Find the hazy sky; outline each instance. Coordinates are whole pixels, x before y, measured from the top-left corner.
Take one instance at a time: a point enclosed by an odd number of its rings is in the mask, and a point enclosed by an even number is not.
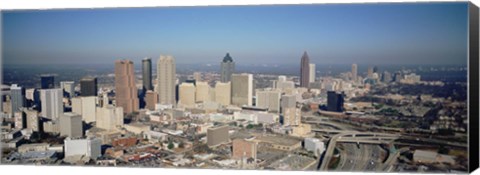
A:
[[[152,57],[155,63],[160,54],[172,54],[179,64],[186,63],[219,63],[227,51],[238,64],[264,63],[269,64],[299,64],[301,56],[305,50],[309,53],[311,62],[319,64],[350,64],[354,62],[360,64],[466,64],[467,56],[467,2],[455,3],[382,4],[304,5],[260,6],[176,7],[72,10],[4,11],[2,15],[3,53],[4,64],[13,64],[40,63],[44,64],[63,63],[112,63],[117,59],[131,59],[138,65],[143,57]]]

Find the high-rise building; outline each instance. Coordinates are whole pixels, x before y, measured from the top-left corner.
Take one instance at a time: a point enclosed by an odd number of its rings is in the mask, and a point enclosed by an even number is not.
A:
[[[84,156],[90,158],[95,159],[101,156],[101,150],[102,140],[97,138],[77,139],[66,138],[64,141],[64,151],[65,157],[78,156]]]
[[[207,144],[210,148],[211,147],[217,146],[221,144],[227,143],[230,141],[229,136],[229,127],[225,125],[221,126],[211,127],[207,129]]]
[[[152,79],[152,63],[151,58],[146,58],[142,60],[142,79],[143,89],[144,91],[153,90]]]
[[[97,115],[96,122],[96,127],[110,131],[117,129],[118,127],[122,127],[124,123],[123,112],[123,108],[121,107],[115,107],[111,105],[109,105],[101,108],[97,108],[96,111]]]
[[[379,71],[377,66],[374,66],[372,71],[374,72],[372,73],[378,73],[378,71]]]
[[[309,79],[310,74],[309,67],[310,69],[309,58],[309,57],[306,51],[305,51],[301,59],[300,74],[300,86],[303,87],[307,88],[309,87],[310,77]]]
[[[225,57],[223,59],[221,63],[221,81],[223,82],[227,82],[231,81],[231,77],[232,75],[235,71],[235,63],[232,58],[229,54],[228,52]]]
[[[41,75],[41,89],[51,89],[55,87],[54,84],[55,84],[54,81],[54,75],[46,74],[45,75]]]
[[[283,124],[286,126],[292,126],[299,125],[300,123],[300,109],[297,109],[296,104],[297,103],[296,99],[296,95],[283,95],[281,98],[281,109],[283,117]]]
[[[191,83],[183,83],[179,85],[179,105],[181,105],[185,107],[193,107],[195,104],[195,86]]]
[[[97,97],[95,96],[90,96],[86,97],[80,97],[72,98],[72,112],[81,115],[82,120],[88,123],[94,122],[96,119],[96,101]]]
[[[216,82],[215,89],[215,102],[216,102],[222,105],[230,105],[231,101],[231,82],[225,82],[227,83],[220,82]]]
[[[194,80],[197,81],[202,81],[202,73],[200,72],[194,72],[193,75]]]
[[[243,73],[245,74],[232,74],[231,81],[231,96],[232,104],[235,105],[241,106],[245,105],[250,106],[252,105],[253,87],[253,75],[251,74],[247,74]]]
[[[280,104],[281,92],[276,90],[263,90],[261,91],[257,91],[256,94],[256,106],[263,108],[267,108],[269,112],[280,112]]]
[[[62,136],[66,136],[72,138],[79,138],[83,136],[83,127],[82,118],[79,114],[68,112],[69,113],[65,113],[59,118],[60,128],[60,135]]]
[[[387,83],[391,82],[392,81],[392,77],[391,73],[387,72],[389,71],[384,71],[381,77],[382,82]]]
[[[354,81],[357,81],[358,71],[357,64],[352,64],[352,69],[351,67],[352,74],[351,72],[352,76],[352,80]]]
[[[41,89],[40,91],[41,107],[41,115],[52,120],[56,120],[57,119],[62,115],[64,111],[64,107],[62,99],[63,99],[63,90],[61,89]]]
[[[62,81],[60,82],[61,88],[62,90],[63,88],[63,91],[68,95],[66,96],[71,98],[75,96],[75,85],[74,81]]]
[[[374,72],[372,67],[368,67],[367,72],[367,78],[372,78],[373,76],[373,74]]]
[[[123,108],[123,112],[128,114],[139,110],[139,100],[137,94],[137,89],[135,83],[134,65],[132,61],[128,60],[117,60],[115,63],[115,99],[116,105]]]
[[[316,65],[312,63],[310,64],[309,65],[309,83],[315,82],[316,76]]]
[[[255,160],[257,157],[257,143],[255,142],[243,139],[234,139],[232,145],[233,149],[232,154],[232,158],[235,159],[246,160],[252,158]]]
[[[30,109],[24,109],[23,113],[24,112],[26,116],[26,126],[29,130],[30,129],[35,132],[41,132],[40,119],[36,110]]]
[[[146,93],[145,97],[146,105],[146,109],[153,110],[155,110],[155,107],[158,102],[158,94],[152,91],[153,90],[148,90]]]
[[[159,97],[159,103],[163,105],[175,105],[175,97],[176,93],[175,89],[176,83],[176,67],[175,60],[173,56],[165,56],[161,55],[158,61],[157,66],[157,86]]]
[[[344,101],[344,94],[342,93],[337,93],[334,91],[328,91],[327,94],[327,109],[328,111],[339,112],[343,112],[344,108],[343,109]]]
[[[93,77],[85,77],[80,80],[80,95],[84,97],[89,96],[97,96],[97,78]]]
[[[210,98],[210,89],[211,89],[210,85],[206,82],[197,81],[196,86],[195,98],[196,102],[204,102],[211,101]]]
[[[19,111],[14,113],[14,119],[15,129],[22,129],[27,127],[27,124],[26,113],[22,112],[24,111]]]
[[[26,106],[26,99],[25,97],[26,93],[25,88],[21,87],[16,84],[12,84],[10,88],[11,106],[12,113],[19,112],[22,110],[20,109]]]

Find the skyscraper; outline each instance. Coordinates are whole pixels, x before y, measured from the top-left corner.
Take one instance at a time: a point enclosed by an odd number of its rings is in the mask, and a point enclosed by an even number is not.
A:
[[[352,71],[351,69],[352,73],[352,79],[353,81],[357,81],[358,70],[357,65],[358,64],[352,64],[352,69],[351,67]]]
[[[309,58],[307,52],[305,51],[301,59],[300,74],[300,86],[308,88],[309,87],[309,83],[310,79],[309,76],[310,74],[309,69],[310,67],[309,62]]]
[[[159,103],[165,105],[175,105],[175,97],[176,93],[175,90],[176,82],[175,84],[176,78],[176,67],[175,60],[173,56],[165,56],[161,55],[158,61],[157,66],[157,86],[159,97]]]
[[[128,114],[139,110],[139,102],[137,94],[137,89],[135,85],[135,81],[134,66],[133,62],[129,60],[117,60],[115,63],[115,81],[116,105],[123,108],[123,112]]]
[[[196,102],[205,102],[210,101],[210,89],[211,89],[210,85],[206,82],[197,81],[196,85],[194,86],[196,87],[195,98]]]
[[[21,108],[26,106],[26,99],[25,97],[26,93],[25,88],[21,87],[16,84],[12,84],[10,88],[11,104],[12,113],[19,112],[21,111],[20,107]]]
[[[229,54],[228,52],[225,57],[223,59],[221,63],[221,80],[222,82],[226,82],[231,81],[231,77],[235,70],[235,63],[232,58]]]
[[[328,111],[339,112],[343,112],[344,98],[344,94],[342,93],[337,93],[334,91],[328,91],[327,94],[327,109]]]
[[[75,96],[75,92],[74,87],[75,89],[75,85],[74,81],[61,81],[60,83],[61,87],[66,94],[69,94],[66,96],[70,97],[70,98]]]
[[[80,95],[84,97],[89,96],[97,96],[97,78],[93,77],[85,77],[80,80]]]
[[[312,63],[310,64],[309,65],[309,83],[315,82],[316,76],[316,65]]]
[[[54,120],[58,119],[63,113],[64,108],[62,100],[63,98],[63,90],[58,88],[59,89],[44,89],[40,90],[41,108],[42,113],[41,113],[43,117],[50,118],[48,119]]]
[[[264,90],[260,91],[257,91],[256,94],[256,106],[264,108],[268,108],[268,111],[273,112],[280,112],[280,104],[281,92],[278,90]]]
[[[235,105],[241,106],[245,105],[250,106],[252,105],[253,87],[253,75],[251,74],[247,74],[243,73],[245,74],[232,74],[231,83],[231,96],[232,104]]]
[[[72,138],[79,138],[83,136],[83,129],[82,118],[79,114],[73,113],[65,113],[60,117],[59,122],[60,120],[60,135],[62,136],[66,136]]]
[[[296,106],[296,96],[294,95],[283,95],[281,98],[281,109],[283,117],[283,125],[288,126],[295,125],[299,125],[300,123],[300,109],[297,109]]]
[[[151,110],[155,110],[155,105],[157,104],[158,100],[158,94],[152,91],[153,90],[148,90],[146,93],[145,97],[146,107],[144,108]]]
[[[121,107],[115,107],[112,105],[108,105],[101,108],[97,107],[96,111],[96,115],[98,116],[96,119],[96,127],[110,131],[113,130],[117,129],[119,127],[123,126],[124,122],[123,113],[123,108]]]
[[[231,82],[224,83],[220,82],[216,82],[215,89],[215,102],[216,102],[222,105],[230,105],[231,103]]]
[[[49,74],[43,74],[45,75],[41,75],[41,89],[51,89],[55,87],[54,84],[54,76]]]
[[[367,78],[372,78],[373,76],[373,74],[374,72],[372,67],[368,67],[367,72]]]
[[[195,104],[195,85],[194,87],[193,83],[183,83],[179,85],[179,105],[181,105],[184,107],[193,107]]]
[[[152,79],[152,65],[151,58],[146,58],[142,60],[142,76],[143,90],[145,91],[149,90],[153,90]]]

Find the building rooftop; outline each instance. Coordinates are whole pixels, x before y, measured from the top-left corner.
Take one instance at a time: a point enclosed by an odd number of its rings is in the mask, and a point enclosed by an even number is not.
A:
[[[265,142],[275,144],[290,146],[297,144],[302,141],[300,140],[292,137],[280,136],[271,135],[267,136],[262,135],[260,136],[256,136],[256,139],[254,140],[257,140],[261,142]]]

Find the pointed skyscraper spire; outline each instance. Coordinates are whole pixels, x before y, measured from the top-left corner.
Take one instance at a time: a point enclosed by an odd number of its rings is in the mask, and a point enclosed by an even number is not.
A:
[[[309,73],[310,75],[309,68],[309,59],[308,55],[306,51],[304,51],[304,53],[301,59],[300,76],[300,86],[308,88],[309,86],[309,80],[310,82]]]

